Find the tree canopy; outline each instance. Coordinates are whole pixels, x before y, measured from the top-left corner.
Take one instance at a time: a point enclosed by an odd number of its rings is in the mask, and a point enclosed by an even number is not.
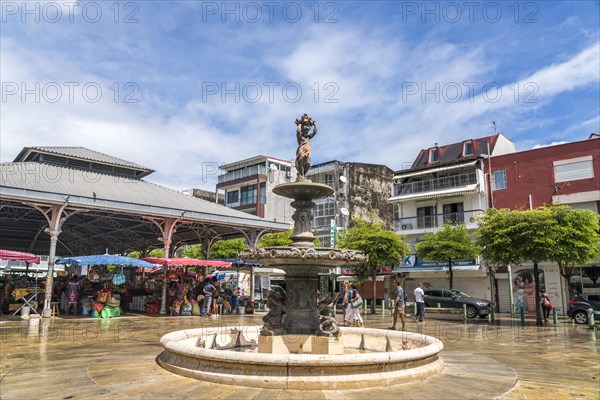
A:
[[[536,298],[539,298],[539,273],[538,264],[543,261],[556,261],[562,269],[569,265],[589,263],[598,253],[599,243],[598,228],[598,216],[593,211],[572,209],[567,206],[555,205],[541,207],[531,210],[520,211],[498,210],[488,209],[480,221],[480,226],[477,232],[478,236],[478,243],[482,248],[482,254],[486,260],[497,265],[520,264],[529,261],[534,264],[534,275],[536,290]],[[537,324],[541,325],[539,302],[536,302],[537,314]]]
[[[209,254],[209,258],[238,258],[239,253],[245,249],[246,245],[243,239],[231,239],[229,240],[221,240],[216,242],[211,248]]]
[[[288,231],[273,233],[266,234],[261,237],[257,243],[257,247],[261,248],[261,247],[284,246],[288,246],[292,243],[291,236],[293,232],[293,229],[289,229]]]
[[[357,283],[361,283],[371,277],[375,285],[377,268],[387,263],[396,263],[410,252],[408,245],[394,232],[385,229],[382,224],[369,222],[359,219],[353,218],[350,228],[342,232],[337,245],[341,248],[359,250],[368,256],[368,261],[364,264],[353,267],[355,274]],[[373,299],[371,312],[375,314],[375,305],[376,293],[373,289]]]
[[[190,245],[185,247],[183,250],[182,254],[185,258],[186,257],[197,259],[203,259],[204,255],[202,250],[202,246],[199,244],[193,244],[195,245]]]
[[[598,215],[592,211],[575,209],[563,205],[542,207],[532,210],[520,211],[498,210],[489,209],[480,221],[480,226],[477,232],[478,238],[478,243],[482,248],[482,254],[486,260],[497,265],[520,264],[527,261],[538,263],[544,261],[555,261],[562,267],[588,263],[598,255],[600,243],[598,233],[599,228]]]
[[[479,247],[474,243],[474,239],[469,234],[465,225],[461,224],[453,225],[447,222],[442,228],[435,232],[425,234],[423,240],[415,245],[415,249],[418,256],[428,261],[448,262],[449,285],[452,290],[453,287],[453,277],[452,262],[457,260],[472,259],[476,258],[479,253]]]
[[[598,214],[590,210],[572,209],[567,206],[561,205],[559,206],[553,206],[548,208],[556,222],[554,235],[556,242],[550,255],[550,259],[556,262],[561,268],[570,267],[577,264],[585,264],[600,256],[599,223]]]
[[[265,247],[284,246],[288,246],[292,244],[291,237],[293,233],[293,228],[290,228],[288,231],[273,233],[266,234],[261,237],[257,245],[258,248]],[[321,244],[318,238],[314,238],[313,242],[318,248]]]

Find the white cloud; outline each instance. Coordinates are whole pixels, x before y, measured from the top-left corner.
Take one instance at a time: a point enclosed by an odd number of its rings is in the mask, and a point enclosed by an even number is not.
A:
[[[564,144],[569,142],[565,141],[556,141],[558,142],[553,142],[546,144],[537,144],[532,147],[532,149],[537,149],[541,148]]]
[[[80,99],[70,104],[65,98],[57,103],[22,101],[17,96],[2,104],[1,159],[10,161],[23,146],[44,145],[84,146],[142,164],[157,170],[154,181],[179,189],[198,187],[214,190],[215,176],[204,182],[202,172],[205,167],[263,154],[292,159],[295,153],[294,118],[305,111],[318,120],[320,130],[313,147],[314,162],[336,159],[386,164],[396,170],[413,160],[420,148],[491,134],[490,123],[494,119],[510,138],[512,133],[502,127],[537,130],[552,124],[561,116],[531,116],[558,96],[583,88],[597,88],[600,52],[598,42],[563,60],[542,67],[526,76],[503,76],[503,82],[516,82],[521,92],[517,101],[510,84],[501,84],[502,97],[494,103],[477,94],[472,101],[467,98],[467,81],[483,84],[499,80],[498,62],[492,61],[483,45],[468,48],[431,36],[416,45],[410,31],[391,31],[385,27],[339,24],[334,27],[317,24],[305,30],[286,26],[280,31],[273,26],[259,26],[251,33],[240,31],[228,32],[227,26],[218,26],[220,47],[202,42],[178,54],[181,62],[164,65],[154,58],[162,54],[146,39],[136,51],[130,48],[136,37],[114,44],[125,53],[117,55],[102,53],[101,48],[82,32],[77,33],[85,54],[81,59],[72,54],[58,54],[53,47],[43,50],[23,46],[15,40],[3,37],[2,70],[3,82],[96,82],[104,89],[103,99],[95,104]],[[240,85],[254,81],[263,86],[263,97],[257,102],[221,100],[219,94],[204,101],[201,90],[204,81],[236,83],[226,79],[236,72]],[[115,81],[108,72],[127,79],[137,74],[149,86],[140,88],[137,104],[114,103],[110,87]],[[429,94],[423,101],[421,93],[403,98],[402,89],[408,83],[423,84],[430,89],[438,85],[457,84],[463,89],[462,97],[454,104],[441,94],[438,102]],[[280,88],[289,81],[302,87],[302,98],[297,102],[285,101]],[[537,86],[536,103],[524,103],[524,84],[534,82]],[[279,82],[273,102],[268,101],[264,82]],[[223,52],[222,58],[201,68],[195,64]],[[325,102],[325,96],[333,93],[336,86],[324,87],[329,81],[338,85],[334,103]],[[208,41],[207,26],[196,26],[198,37]],[[247,64],[241,62],[249,58],[241,52],[257,48],[255,55]],[[163,24],[171,30],[178,29],[173,19],[168,17]],[[144,36],[148,26],[137,26],[131,32]],[[119,56],[136,55],[126,68]],[[599,120],[591,118],[581,128],[597,126]],[[205,56],[185,58],[194,50]],[[243,46],[232,44],[237,37],[243,39]],[[59,31],[55,38],[64,38],[65,32]],[[315,89],[319,87],[319,98],[315,101]],[[220,68],[228,71],[222,75],[216,73]],[[182,91],[172,90],[171,83]],[[232,65],[249,65],[245,69]]]

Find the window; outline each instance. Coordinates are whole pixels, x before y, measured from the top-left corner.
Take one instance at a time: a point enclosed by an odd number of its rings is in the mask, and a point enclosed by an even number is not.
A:
[[[235,190],[236,191],[228,191],[227,194],[227,204],[231,204],[236,203],[239,201],[239,191]]]
[[[434,211],[434,207],[430,206],[428,207],[423,207],[417,208],[417,228],[431,228],[436,226],[435,219]]]
[[[242,187],[241,190],[241,198],[240,205],[256,204],[257,189],[257,185],[248,185],[250,186]]]
[[[260,182],[260,203],[262,204],[266,204],[267,202],[267,201],[266,182],[262,182],[261,184]]]
[[[443,219],[444,223],[460,224],[464,223],[464,207],[463,203],[453,203],[451,204],[447,204],[443,205]]]
[[[324,177],[324,184],[328,185],[329,186],[333,186],[334,182],[334,175],[332,174],[325,174]]]
[[[463,143],[463,156],[473,155],[474,153],[473,143],[470,141]]]
[[[587,156],[574,159],[558,161],[554,161],[555,182],[565,182],[569,181],[594,178],[593,165],[592,156]]]
[[[429,149],[429,161],[430,163],[437,162],[438,160],[438,149],[436,148],[431,148],[433,149]]]
[[[588,301],[600,301],[600,295],[588,295]]]
[[[443,295],[442,290],[427,290],[423,292],[428,296],[433,297],[443,297]]]
[[[497,171],[493,171],[492,174],[492,190],[502,190],[507,188],[506,174],[506,170],[501,170]]]

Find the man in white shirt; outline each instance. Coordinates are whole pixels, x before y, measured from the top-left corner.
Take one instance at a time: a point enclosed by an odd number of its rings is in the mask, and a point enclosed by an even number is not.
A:
[[[419,283],[417,288],[414,291],[414,296],[417,308],[416,315],[412,318],[416,322],[423,322],[424,316],[424,310],[425,306],[424,297],[425,297],[422,287],[423,289],[423,283]]]

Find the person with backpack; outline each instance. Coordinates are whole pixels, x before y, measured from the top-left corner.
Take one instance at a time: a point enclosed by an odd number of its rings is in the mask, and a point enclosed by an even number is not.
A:
[[[403,289],[400,285],[399,281],[395,280],[394,282],[395,286],[394,299],[393,324],[392,326],[387,329],[395,330],[396,328],[398,316],[399,316],[402,324],[401,329],[403,332],[405,329],[405,293]]]

